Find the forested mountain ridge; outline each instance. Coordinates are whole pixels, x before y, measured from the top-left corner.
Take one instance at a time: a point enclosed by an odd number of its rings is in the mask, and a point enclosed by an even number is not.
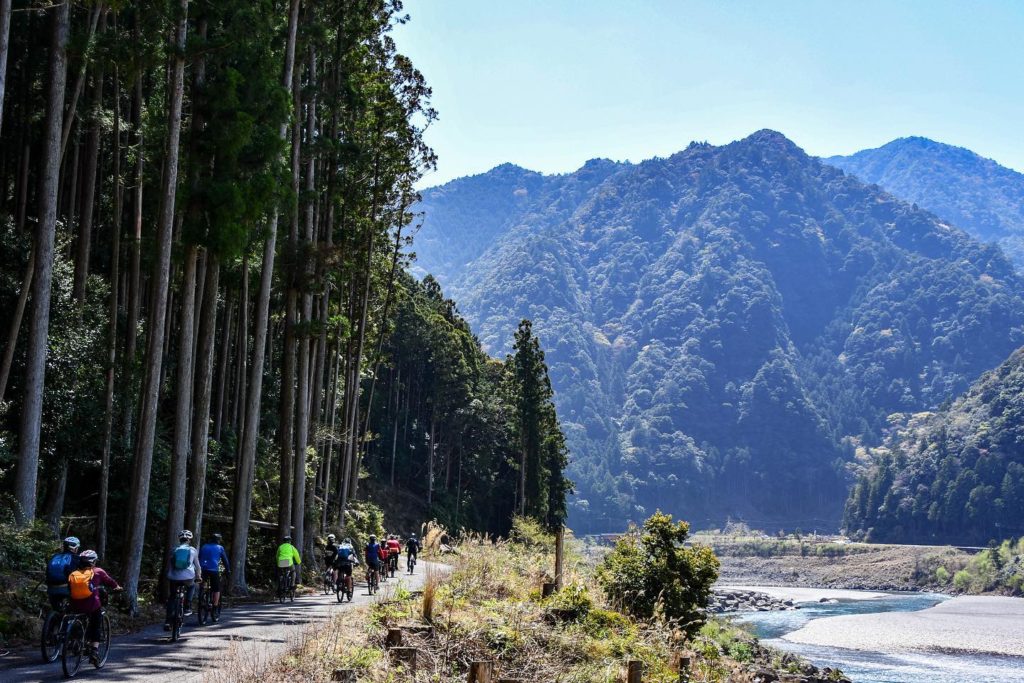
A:
[[[964,148],[945,144],[921,137],[899,138],[876,149],[863,150],[848,156],[835,156],[824,159],[826,163],[836,166],[869,183],[875,183],[904,200],[916,203],[982,240],[999,243],[1018,268],[1024,267],[1024,175]]]
[[[875,541],[933,543],[938,541],[982,545],[993,539],[1024,534],[1024,373],[1024,349],[1016,351],[1006,362],[981,377],[965,394],[944,410],[906,416],[886,441],[869,470],[861,476],[848,499],[845,523],[848,530]]]
[[[659,506],[702,524],[736,515],[759,523],[799,526],[838,524],[845,495],[844,462],[853,448],[843,437],[880,438],[888,413],[937,406],[966,388],[981,372],[997,365],[1024,340],[1021,281],[999,249],[978,242],[934,217],[805,154],[779,132],[762,131],[721,148],[697,143],[674,155],[632,165],[592,162],[575,173],[550,178],[547,192],[519,193],[534,200],[497,224],[482,216],[476,229],[494,242],[466,265],[439,259],[431,249],[419,249],[419,266],[443,278],[487,349],[508,348],[508,322],[528,316],[546,342],[558,407],[573,455],[570,471],[580,492],[571,513],[577,529],[615,528]],[[423,192],[421,242],[443,244],[451,215],[465,216],[462,206],[489,201],[468,195],[488,191],[490,173]]]

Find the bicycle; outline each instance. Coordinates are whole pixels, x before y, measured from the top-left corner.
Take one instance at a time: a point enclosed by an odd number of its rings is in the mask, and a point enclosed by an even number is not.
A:
[[[372,567],[368,567],[367,572],[368,595],[374,595],[379,588],[379,573],[378,569]]]
[[[50,663],[55,662],[61,653],[63,642],[64,628],[64,620],[70,602],[66,598],[61,601],[59,610],[51,609],[44,619],[41,631],[41,652],[44,663]]]
[[[333,570],[331,565],[327,565],[325,569],[323,570],[321,575],[322,581],[322,586],[324,595],[330,594],[335,588],[335,583],[333,576]]]
[[[170,623],[171,642],[175,642],[179,639],[186,609],[187,595],[188,590],[184,583],[179,583],[175,590],[175,594],[174,609],[171,614]]]
[[[414,572],[415,567],[417,560],[417,556],[414,554],[407,554],[407,566],[408,572],[411,576]]]
[[[215,608],[212,603],[212,592],[210,589],[210,582],[208,578],[204,577],[200,585],[199,593],[197,603],[197,616],[198,624],[202,626],[206,624],[208,620],[213,621]]]
[[[388,560],[388,567],[387,565],[388,572],[391,578],[394,578],[398,568],[398,552],[389,555]]]
[[[277,595],[279,602],[282,604],[289,600],[294,603],[295,595],[295,586],[293,572],[292,568],[279,568],[278,578]]]
[[[100,631],[99,644],[96,650],[92,652],[86,639],[87,631],[88,615],[82,614],[71,614],[65,615],[63,630],[63,647],[61,651],[61,660],[62,668],[65,678],[73,678],[81,669],[83,656],[88,655],[91,662],[96,669],[101,669],[107,660],[110,646],[110,624],[105,607],[101,607],[100,618]],[[101,594],[102,605],[106,604],[105,594]]]
[[[351,571],[351,565],[349,565],[349,570],[347,574],[339,569],[339,577],[334,588],[337,602],[340,603],[347,597],[347,601],[351,602],[353,598],[353,584],[354,582]]]

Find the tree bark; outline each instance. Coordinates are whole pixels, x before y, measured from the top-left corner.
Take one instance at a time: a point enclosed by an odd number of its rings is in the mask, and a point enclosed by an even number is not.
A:
[[[173,56],[168,118],[168,137],[161,209],[157,227],[156,257],[154,261],[152,302],[147,339],[147,359],[138,434],[136,443],[130,500],[128,510],[128,537],[125,547],[124,572],[126,593],[133,613],[138,613],[137,601],[139,578],[147,517],[152,462],[163,361],[162,353],[166,324],[170,269],[172,230],[174,223],[184,79],[188,0],[180,0],[171,52]]]
[[[253,355],[248,392],[246,398],[246,410],[241,452],[236,475],[235,502],[233,520],[232,552],[234,587],[246,594],[245,560],[248,543],[249,519],[251,508],[260,407],[269,315],[269,308],[276,244],[278,213],[275,208],[269,222],[264,251],[260,285],[255,309]],[[285,91],[291,91],[295,60],[295,48],[300,0],[291,0],[283,77],[283,83]],[[283,140],[287,134],[287,123],[281,125],[279,133]]]
[[[244,405],[246,393],[248,346],[249,275],[248,253],[242,259],[242,288],[240,305],[238,315],[237,349],[236,353],[238,365],[235,380],[235,386],[234,415],[232,421],[236,435],[244,429],[245,414]]]
[[[3,116],[3,104],[5,93],[6,75],[9,47],[9,39],[11,16],[11,10],[12,4],[11,0],[0,0],[0,126],[2,126]]]
[[[119,300],[120,260],[120,242],[123,213],[123,187],[120,172],[120,96],[119,71],[115,65],[113,77],[114,84],[114,139],[113,162],[114,196],[114,217],[112,229],[111,262],[111,290],[109,299],[108,363],[106,374],[104,435],[101,463],[100,496],[97,520],[98,552],[101,557],[106,557],[109,483],[113,426],[114,391],[115,387],[117,358],[117,341]]]
[[[216,333],[217,307],[220,264],[216,254],[208,253],[203,299],[198,333],[199,341],[197,352],[198,365],[196,375],[195,398],[195,415],[192,425],[192,457],[190,471],[191,486],[188,504],[187,523],[199,539],[201,535],[205,495],[211,398],[213,377],[214,341]]]
[[[193,343],[195,319],[195,301],[198,248],[190,243],[185,249],[179,322],[178,352],[175,383],[176,401],[171,462],[169,499],[167,521],[167,548],[173,547],[178,534],[184,527],[187,469],[191,439],[192,398],[195,374],[194,369]]]
[[[36,244],[36,268],[33,278],[29,332],[26,356],[25,391],[21,420],[19,450],[15,484],[15,521],[20,526],[25,526],[35,518],[41,423],[49,322],[60,160],[60,137],[66,76],[66,49],[69,27],[69,0],[62,0],[54,6],[53,26],[48,80],[47,111],[44,129],[44,153],[39,192],[39,220]]]
[[[92,120],[86,146],[85,172],[83,186],[82,207],[79,219],[79,232],[74,269],[72,297],[79,306],[83,305],[85,300],[91,248],[91,241],[102,130],[100,116],[103,104],[104,72],[101,66],[96,66],[94,79]],[[99,32],[103,33],[106,28],[106,12],[100,12]]]
[[[89,59],[83,58],[74,85],[67,113],[64,117],[63,127],[61,135],[61,156],[63,156],[67,146],[72,126],[76,117],[77,105],[84,87]],[[100,18],[106,11],[103,2],[98,2],[93,9],[90,20],[89,29],[85,52],[86,57],[92,45]]]
[[[24,313],[33,279],[35,264],[35,250],[34,245],[29,254],[19,296],[11,323],[0,369],[0,404],[4,400],[11,367]]]

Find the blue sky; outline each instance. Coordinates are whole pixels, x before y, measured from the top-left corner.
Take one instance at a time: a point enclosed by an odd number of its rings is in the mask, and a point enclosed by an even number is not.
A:
[[[1024,171],[1024,1],[918,0],[863,1],[731,0],[405,0],[413,21],[394,32],[400,50],[409,55],[431,83],[440,118],[427,134],[439,157],[438,171],[423,181],[424,187],[486,170],[506,161],[547,173],[568,172],[594,156],[634,161],[678,151],[695,139],[721,145],[762,128],[778,129],[813,155],[845,154],[909,135],[920,135],[969,148],[1013,168]]]

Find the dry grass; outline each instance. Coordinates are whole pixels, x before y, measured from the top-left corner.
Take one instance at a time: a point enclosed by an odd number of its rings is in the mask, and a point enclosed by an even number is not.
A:
[[[442,573],[435,565],[431,564],[427,566],[427,571],[421,601],[421,618],[428,624],[433,622],[434,610],[437,592],[439,586],[442,578]]]

